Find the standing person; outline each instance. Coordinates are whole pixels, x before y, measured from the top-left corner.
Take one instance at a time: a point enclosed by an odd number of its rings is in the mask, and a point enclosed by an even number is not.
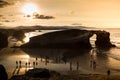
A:
[[[79,69],[79,62],[77,62],[77,72]]]
[[[48,61],[48,57],[46,55],[45,57],[45,65],[47,65]]]
[[[72,71],[72,62],[70,62],[70,71]]]
[[[49,57],[47,57],[47,61],[49,64]]]
[[[22,63],[20,59],[19,64],[20,69],[21,67],[21,63]]]
[[[111,72],[109,68],[107,71],[107,80],[110,80],[110,76]]]
[[[42,61],[42,55],[41,57],[41,63]]]
[[[27,71],[27,61],[25,64],[25,74]]]
[[[97,62],[93,61],[93,69],[96,69],[96,63]]]
[[[96,48],[93,48],[90,53],[91,58],[94,58],[94,56],[96,53]]]
[[[16,61],[16,68],[18,68],[18,61]]]
[[[33,62],[33,68],[35,68],[35,62]]]
[[[38,60],[37,56],[36,58],[36,62]]]
[[[109,77],[111,73],[110,69],[108,69],[107,72],[108,77]]]
[[[94,67],[93,66],[93,62],[94,61],[90,60],[90,68]]]
[[[36,62],[36,67],[38,64],[38,62]]]
[[[27,61],[25,64],[25,65],[27,69]]]
[[[30,69],[30,62],[28,62],[29,67]]]

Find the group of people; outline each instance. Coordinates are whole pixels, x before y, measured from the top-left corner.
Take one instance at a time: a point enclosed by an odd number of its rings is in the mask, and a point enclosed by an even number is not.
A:
[[[35,61],[34,60],[32,64],[33,66],[34,69],[38,64],[38,58],[36,56]],[[16,61],[16,68],[21,68],[22,66],[22,61],[20,60],[21,61]],[[46,66],[48,62],[49,64],[49,57],[45,57],[45,64]],[[30,62],[26,62],[25,65],[26,68],[31,66],[31,63]],[[41,57],[41,61],[44,61],[42,59]]]
[[[79,68],[79,62],[76,62],[76,69],[78,72]],[[70,62],[70,71],[72,71],[72,62]]]
[[[21,61],[16,61],[16,68],[19,68],[17,67],[21,68],[21,65],[22,61],[20,60]]]
[[[21,61],[16,61],[16,68],[21,68],[22,66],[22,61],[20,60]],[[26,69],[28,67],[30,67],[31,63],[30,62],[26,62],[25,65]],[[37,60],[33,62],[33,67],[36,67],[34,66],[38,64],[38,63]]]

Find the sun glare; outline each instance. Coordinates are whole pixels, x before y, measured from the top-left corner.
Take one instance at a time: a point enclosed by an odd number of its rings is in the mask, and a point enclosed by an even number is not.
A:
[[[28,33],[25,33],[25,35],[26,37],[22,40],[26,43],[28,43],[30,39],[28,38],[30,38]]]
[[[24,5],[23,8],[22,12],[26,15],[31,15],[36,12],[37,12],[37,6],[36,5],[31,3],[28,3]]]

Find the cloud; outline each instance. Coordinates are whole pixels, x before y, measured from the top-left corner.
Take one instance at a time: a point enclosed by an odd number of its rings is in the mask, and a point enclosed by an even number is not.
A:
[[[5,23],[11,22],[15,22],[15,20],[2,20],[2,22],[7,22]]]
[[[0,15],[0,17],[3,17],[3,15]]]
[[[10,20],[5,20],[2,22],[10,22]]]
[[[71,11],[70,13],[71,15],[75,14],[75,11]]]
[[[80,23],[74,23],[71,25],[83,25]]]
[[[33,15],[34,19],[54,19],[56,17],[50,16],[42,15],[38,14],[34,14],[36,15]]]
[[[11,4],[3,0],[0,0],[0,8],[2,8],[8,5],[9,5]]]

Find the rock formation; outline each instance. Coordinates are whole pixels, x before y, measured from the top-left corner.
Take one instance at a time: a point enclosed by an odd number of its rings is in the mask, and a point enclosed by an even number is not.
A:
[[[12,36],[18,40],[23,41],[24,37],[25,39],[25,34],[23,30],[17,30],[13,32]]]
[[[5,33],[0,32],[0,48],[3,48],[8,46],[8,35],[4,34]]]
[[[110,33],[105,31],[96,31],[93,33],[95,33],[97,37],[96,36],[96,40],[95,43],[96,47],[101,48],[106,48],[115,47],[115,45],[113,45],[110,41]]]
[[[41,68],[39,69],[35,68],[37,69],[32,69],[28,71],[27,71],[25,75],[29,77],[38,78],[50,78],[50,74],[51,75],[48,69],[43,69]]]
[[[59,48],[85,48],[90,49],[92,48],[90,43],[90,39],[89,41],[90,37],[94,34],[92,32],[85,30],[72,29],[68,30],[59,31],[48,33],[34,37],[30,38],[30,42],[20,47],[27,47],[31,48],[42,47]]]
[[[52,71],[47,69],[44,69],[44,68],[35,68],[35,69],[31,69],[27,71],[27,72],[24,74],[23,75],[16,75],[11,77],[11,79],[10,80],[56,80],[55,78],[58,77],[58,78],[60,77],[60,73],[57,72],[55,71]],[[58,80],[58,79],[57,80]]]
[[[115,46],[111,44],[110,40],[109,36],[110,38],[110,33],[105,31],[92,31],[84,30],[74,29],[70,29],[68,30],[64,30],[60,31],[52,32],[37,36],[30,38],[30,42],[21,46],[21,47],[34,48],[40,47],[44,48],[42,47],[51,48],[69,48],[80,49],[78,48],[85,49],[91,49],[92,47],[90,43],[90,40],[89,40],[92,35],[93,37],[93,34],[96,34],[97,36],[95,43],[97,48],[101,47],[105,48],[109,48]]]
[[[8,80],[8,76],[4,66],[0,64],[0,80]]]

